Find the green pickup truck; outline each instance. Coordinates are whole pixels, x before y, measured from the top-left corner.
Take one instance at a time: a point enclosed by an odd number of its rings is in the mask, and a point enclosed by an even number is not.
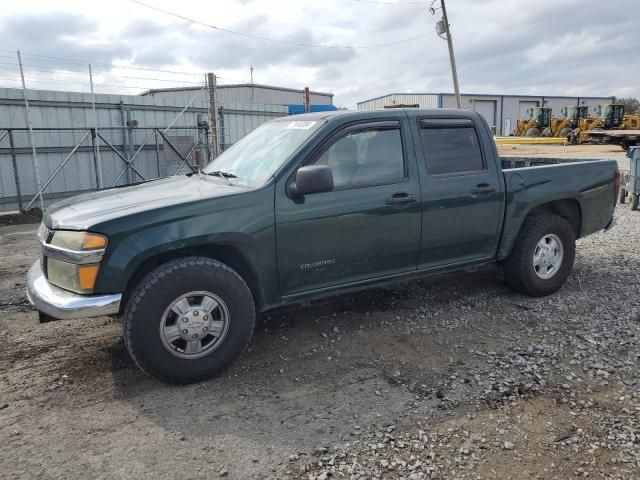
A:
[[[547,160],[499,158],[489,127],[480,115],[469,110],[401,110],[319,113],[283,118],[265,123],[236,143],[201,172],[83,195],[54,204],[45,213],[39,233],[43,256],[28,272],[27,296],[44,318],[70,319],[121,314],[128,351],[143,371],[163,381],[178,384],[199,381],[218,373],[243,351],[252,336],[256,313],[287,304],[429,275],[499,262],[512,289],[533,296],[549,295],[561,287],[571,271],[575,254],[575,239],[611,227],[620,175],[615,160],[576,161],[547,165]]]

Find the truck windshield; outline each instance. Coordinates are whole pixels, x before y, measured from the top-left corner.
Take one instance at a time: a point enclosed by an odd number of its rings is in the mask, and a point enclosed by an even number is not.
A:
[[[204,169],[204,173],[222,172],[226,175],[233,176],[233,182],[255,184],[264,182],[273,175],[304,142],[324,123],[323,121],[295,120],[289,118],[263,124],[245,136],[224,152]]]

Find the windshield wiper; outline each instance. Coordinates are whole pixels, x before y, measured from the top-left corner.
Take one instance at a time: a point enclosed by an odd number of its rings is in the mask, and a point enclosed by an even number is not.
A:
[[[207,175],[224,177],[225,178],[237,178],[237,176],[231,173],[220,171],[214,171],[212,172],[208,172]]]
[[[228,180],[231,178],[237,178],[237,176],[231,173],[222,171],[215,171],[211,172],[207,172],[206,175],[213,176],[218,176],[223,178],[226,179],[228,184],[231,185],[231,182]]]

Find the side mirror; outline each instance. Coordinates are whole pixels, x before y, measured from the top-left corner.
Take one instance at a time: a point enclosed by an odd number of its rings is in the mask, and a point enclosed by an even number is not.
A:
[[[295,182],[289,186],[289,192],[294,196],[300,196],[317,193],[332,191],[334,187],[333,177],[332,172],[330,167],[326,165],[311,165],[302,167],[296,172]]]

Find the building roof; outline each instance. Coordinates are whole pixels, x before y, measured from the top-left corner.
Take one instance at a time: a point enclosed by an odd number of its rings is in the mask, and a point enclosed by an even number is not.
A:
[[[237,84],[232,84],[216,85],[216,89],[223,89],[247,87],[252,87],[296,93],[304,94],[304,90],[291,88],[260,84],[241,83]],[[184,87],[174,87],[168,88],[150,89],[143,92],[139,95],[147,95],[159,92],[195,91],[202,89],[202,86],[186,86]],[[333,93],[311,91],[308,93],[312,94],[333,97]]]
[[[614,95],[602,96],[587,96],[565,95],[567,96],[559,95],[537,95],[527,94],[523,95],[511,94],[501,94],[479,93],[470,93],[462,92],[460,96],[477,96],[502,97],[511,98],[515,97],[522,98],[560,98],[583,99],[613,99]],[[455,95],[454,93],[440,92],[394,92],[362,101],[356,103],[358,105],[396,95],[407,95],[424,96],[428,95],[445,96],[451,96]]]

